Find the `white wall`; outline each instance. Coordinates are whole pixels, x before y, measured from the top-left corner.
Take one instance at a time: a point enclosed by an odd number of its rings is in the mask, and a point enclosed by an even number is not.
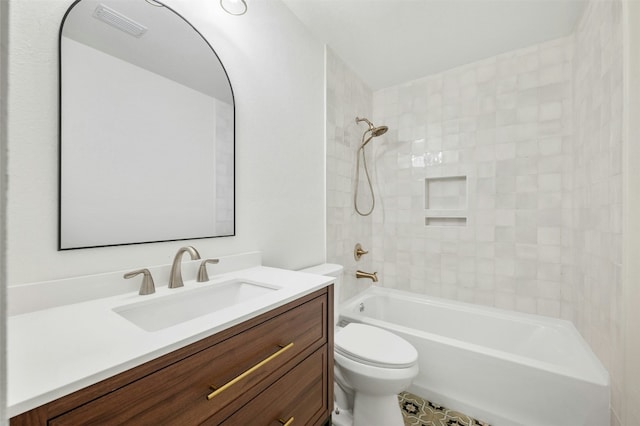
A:
[[[623,186],[624,190],[623,201],[623,238],[624,250],[621,304],[620,308],[622,319],[623,353],[620,369],[623,380],[620,398],[621,407],[617,415],[621,417],[621,425],[640,425],[640,349],[640,272],[640,263],[637,256],[640,251],[640,171],[640,127],[637,119],[640,115],[640,28],[637,24],[640,20],[640,2],[631,1],[622,3],[625,7],[623,15],[625,59],[624,113],[625,129],[623,141]]]
[[[297,268],[325,261],[323,107],[323,46],[312,38],[285,6],[278,0],[251,3],[249,12],[244,17],[233,17],[222,12],[217,2],[206,0],[169,0],[165,1],[198,28],[216,50],[230,77],[236,100],[236,237],[56,252],[57,231],[57,87],[57,44],[59,24],[71,0],[10,0],[9,31],[10,38],[8,143],[10,154],[9,166],[7,274],[10,285],[170,262],[178,247],[191,243],[205,256],[210,257],[254,250],[262,251],[265,264],[289,268]]]
[[[326,57],[327,101],[326,120],[327,144],[327,261],[344,265],[344,280],[339,297],[343,301],[370,286],[372,282],[368,279],[356,279],[355,273],[358,269],[368,272],[375,272],[372,268],[372,254],[365,255],[357,262],[354,257],[354,246],[360,242],[364,250],[371,250],[372,246],[371,223],[371,216],[360,216],[355,212],[353,196],[356,180],[356,157],[363,133],[369,127],[364,123],[356,123],[355,118],[360,117],[372,118],[372,92],[352,70],[332,51],[327,48]],[[364,212],[368,211],[371,202],[363,169],[360,169],[360,210]],[[375,170],[372,158],[371,144],[366,151],[372,177]],[[379,137],[375,143],[381,143]]]
[[[611,375],[611,392],[612,425],[620,424],[622,417],[622,396],[625,378],[624,370],[623,287],[622,269],[623,255],[622,235],[623,175],[623,61],[622,2],[618,0],[590,2],[576,28],[573,73],[573,134],[571,151],[572,159],[572,246],[574,254],[571,301],[574,307],[574,323]]]
[[[377,181],[380,186],[380,203],[373,220],[374,266],[383,272],[383,285],[462,301],[551,316],[571,318],[571,310],[563,290],[568,285],[564,273],[571,258],[568,251],[569,241],[563,230],[570,218],[568,205],[562,201],[570,185],[565,165],[570,164],[571,108],[571,67],[572,37],[566,37],[503,54],[375,92],[374,97],[375,120],[391,127],[385,143],[376,146]],[[460,187],[453,181],[429,181],[441,187],[437,200],[427,195],[425,179],[459,177],[465,177],[466,195],[455,207],[443,204],[447,197],[457,197]],[[425,216],[438,214],[461,217],[467,221],[461,226],[425,226]]]
[[[7,92],[6,78],[7,56],[7,22],[8,18],[6,2],[0,1],[0,218],[6,218],[6,169],[7,147],[6,134],[7,112],[6,106]],[[5,228],[5,220],[0,220],[0,423],[3,423],[6,413],[6,391],[7,387],[6,378],[6,285],[6,251]]]

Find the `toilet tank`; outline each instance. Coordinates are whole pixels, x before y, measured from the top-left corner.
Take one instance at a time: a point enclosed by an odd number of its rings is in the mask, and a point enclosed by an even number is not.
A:
[[[334,327],[339,322],[339,312],[338,308],[340,297],[340,293],[342,281],[343,269],[343,265],[326,263],[299,270],[302,272],[333,277],[335,278],[334,285]]]

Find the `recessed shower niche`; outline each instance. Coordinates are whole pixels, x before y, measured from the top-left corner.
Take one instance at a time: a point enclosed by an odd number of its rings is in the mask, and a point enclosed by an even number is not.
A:
[[[449,176],[446,177],[425,178],[425,226],[465,226],[467,221],[467,176]]]

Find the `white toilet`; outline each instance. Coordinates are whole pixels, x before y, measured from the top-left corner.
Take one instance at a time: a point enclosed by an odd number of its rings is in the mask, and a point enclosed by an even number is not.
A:
[[[335,328],[334,339],[335,383],[334,388],[335,404],[331,422],[337,426],[403,426],[404,424],[397,397],[398,393],[406,389],[418,373],[418,351],[407,341],[388,331],[365,324],[351,323],[342,328],[337,326],[339,316],[338,305],[343,269],[342,265],[332,264],[322,264],[300,271],[304,272],[335,277],[334,292],[334,322]]]

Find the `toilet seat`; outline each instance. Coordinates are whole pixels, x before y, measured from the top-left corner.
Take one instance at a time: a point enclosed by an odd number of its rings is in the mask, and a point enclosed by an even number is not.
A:
[[[358,323],[350,323],[334,335],[334,347],[336,352],[345,357],[360,363],[377,367],[396,369],[407,368],[417,364],[418,352],[409,342],[390,332],[380,328]]]

